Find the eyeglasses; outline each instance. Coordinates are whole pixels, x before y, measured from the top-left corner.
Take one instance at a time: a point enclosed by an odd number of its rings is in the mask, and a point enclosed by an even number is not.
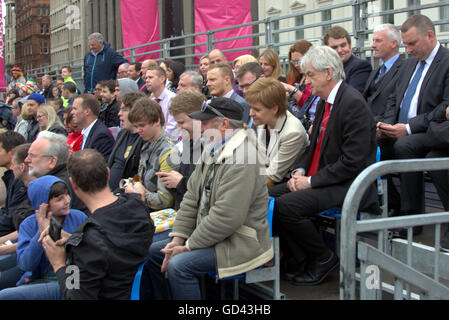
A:
[[[205,109],[210,109],[214,114],[220,117],[226,118],[225,117],[221,112],[220,112],[213,107],[211,106],[206,102],[204,102],[201,108],[201,112],[205,112],[207,110]]]
[[[47,116],[45,115],[37,115],[36,118],[37,120],[42,118]]]
[[[255,80],[248,84],[242,85],[239,84],[238,87],[239,90],[242,91],[245,89],[249,88],[254,82],[258,80],[258,76]]]
[[[301,61],[301,59],[297,59],[299,60],[289,60],[290,63],[294,65],[299,65]]]

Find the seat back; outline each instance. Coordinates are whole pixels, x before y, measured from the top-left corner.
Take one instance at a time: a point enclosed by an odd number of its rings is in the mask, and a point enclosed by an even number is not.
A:
[[[141,281],[143,269],[148,260],[145,260],[144,262],[140,264],[134,277],[134,279],[132,285],[130,300],[140,300],[140,291]]]
[[[273,217],[275,198],[273,197],[269,197],[269,201],[267,213],[267,219],[269,224],[270,230],[270,237],[273,237]]]

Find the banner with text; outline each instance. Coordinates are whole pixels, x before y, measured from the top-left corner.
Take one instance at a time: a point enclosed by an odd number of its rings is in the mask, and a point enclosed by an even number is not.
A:
[[[251,22],[251,0],[217,0],[213,1],[207,0],[194,0],[195,16],[195,33],[204,32],[210,30],[218,29]],[[217,32],[215,35],[215,40],[219,40],[224,39],[252,34],[252,26],[248,26],[230,30]],[[215,44],[215,48],[223,50],[248,47],[252,46],[252,38],[247,38],[222,42]],[[240,51],[228,52],[224,53],[228,61],[231,61],[237,57],[244,54],[251,54],[251,50],[246,49]],[[207,53],[207,45],[195,46],[195,54]],[[195,43],[207,42],[207,35],[196,36]],[[195,62],[198,63],[200,57],[196,57]]]
[[[158,0],[121,0],[121,13],[123,42],[123,47],[127,48],[153,42],[160,40],[159,33],[159,25]],[[158,44],[151,45],[136,49],[136,54],[158,50],[160,49],[160,45]],[[136,61],[142,61],[146,59],[155,59],[159,58],[159,52],[136,56]],[[125,51],[123,56],[127,56],[131,55],[131,51]],[[127,59],[131,62],[131,58]]]

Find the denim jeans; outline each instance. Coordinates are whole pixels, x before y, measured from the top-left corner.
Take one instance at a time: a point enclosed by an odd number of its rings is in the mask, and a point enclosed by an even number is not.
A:
[[[17,263],[17,257],[15,252],[11,254],[3,255],[0,256],[0,290],[11,287],[15,287],[16,283],[20,280],[24,272],[18,268]]]
[[[215,256],[213,247],[198,249],[181,253],[171,258],[167,266],[168,279],[166,280],[164,275],[160,270],[165,254],[159,252],[171,241],[171,237],[167,239],[153,243],[150,248],[150,258],[146,266],[149,270],[154,297],[156,299],[193,300],[201,300],[200,278],[210,271],[215,269]]]
[[[52,282],[32,284],[23,285],[16,287],[8,288],[0,291],[0,300],[62,300],[63,296],[57,281],[52,281]]]

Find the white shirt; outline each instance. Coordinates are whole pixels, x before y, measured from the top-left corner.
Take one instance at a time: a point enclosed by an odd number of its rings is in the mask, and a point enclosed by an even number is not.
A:
[[[428,58],[425,61],[426,63],[419,82],[418,83],[415,93],[411,101],[410,107],[408,115],[408,119],[413,118],[417,116],[418,100],[422,84],[425,77],[440,47],[440,43],[438,41],[437,44],[430,54]],[[413,78],[419,67],[420,64],[419,61],[412,76],[409,81],[409,84]],[[410,126],[407,122],[406,127],[408,135],[412,134],[410,127]],[[401,109],[402,107],[402,101],[401,103]],[[404,95],[405,97],[405,92]]]
[[[84,146],[86,142],[91,130],[94,125],[98,120],[99,119],[94,120],[87,128],[83,129],[82,129],[81,133],[83,136],[83,140],[81,148],[82,151],[84,148]]]
[[[177,123],[174,118],[169,112],[169,108],[171,101],[176,95],[175,93],[165,88],[158,98],[154,97],[153,100],[160,99],[159,103],[161,107],[164,117],[165,123],[163,128],[172,140],[177,141],[179,140],[180,133],[177,129]]]

